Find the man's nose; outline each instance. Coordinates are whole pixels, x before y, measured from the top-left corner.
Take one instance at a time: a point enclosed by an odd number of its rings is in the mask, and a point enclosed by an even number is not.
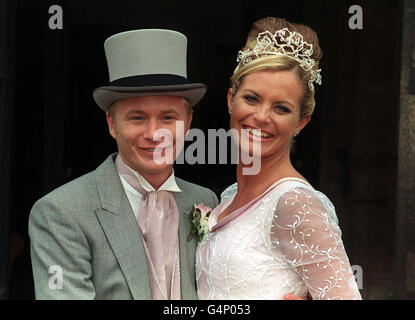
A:
[[[152,141],[156,141],[157,134],[157,130],[159,129],[157,121],[154,119],[150,119],[147,123],[145,129],[143,133],[143,137],[147,140]]]

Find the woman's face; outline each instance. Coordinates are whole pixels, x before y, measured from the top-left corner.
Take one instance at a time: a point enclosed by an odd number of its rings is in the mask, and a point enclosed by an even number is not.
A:
[[[289,153],[292,139],[296,132],[301,130],[309,121],[310,117],[300,119],[303,91],[301,82],[297,74],[293,70],[283,71],[271,71],[266,70],[252,73],[245,77],[242,82],[235,95],[232,95],[231,88],[228,93],[228,107],[231,114],[230,127],[238,131],[239,139],[239,143],[243,152],[254,153],[258,155],[256,151],[260,146],[260,154],[262,159],[267,158],[280,157]],[[255,129],[261,130],[259,135],[252,131]],[[248,144],[241,143],[241,139],[249,142],[249,151]],[[257,149],[254,148],[255,143]]]

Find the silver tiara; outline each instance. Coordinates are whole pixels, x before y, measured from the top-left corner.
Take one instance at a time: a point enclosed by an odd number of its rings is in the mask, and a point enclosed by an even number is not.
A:
[[[235,73],[241,65],[245,65],[262,56],[273,55],[284,55],[292,59],[296,60],[303,69],[311,73],[311,77],[309,81],[309,88],[314,91],[313,81],[320,85],[321,85],[321,69],[315,70],[313,68],[316,63],[311,57],[313,53],[313,45],[303,40],[303,36],[299,33],[285,28],[275,32],[275,35],[268,31],[260,33],[256,39],[257,43],[253,49],[248,49],[244,51],[240,50],[237,57],[238,66],[235,68]]]

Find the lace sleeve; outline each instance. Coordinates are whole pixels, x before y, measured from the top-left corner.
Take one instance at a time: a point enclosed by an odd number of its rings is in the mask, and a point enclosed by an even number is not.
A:
[[[232,196],[236,194],[237,190],[237,183],[234,183],[228,187],[221,193],[220,200],[221,203],[225,201]]]
[[[271,232],[271,239],[273,247],[279,249],[304,282],[307,287],[313,299],[343,299],[348,300],[361,298],[350,264],[341,239],[341,233],[336,221],[332,220],[333,215],[323,203],[320,194],[306,188],[295,188],[283,194],[279,200],[274,214]]]

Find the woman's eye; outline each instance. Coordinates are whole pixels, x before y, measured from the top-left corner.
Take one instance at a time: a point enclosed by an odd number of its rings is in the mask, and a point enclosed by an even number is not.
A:
[[[245,95],[244,98],[248,103],[254,103],[258,101],[258,100],[255,96],[249,95]]]
[[[288,108],[282,105],[279,105],[274,108],[279,112],[285,113],[289,113],[291,110]]]

